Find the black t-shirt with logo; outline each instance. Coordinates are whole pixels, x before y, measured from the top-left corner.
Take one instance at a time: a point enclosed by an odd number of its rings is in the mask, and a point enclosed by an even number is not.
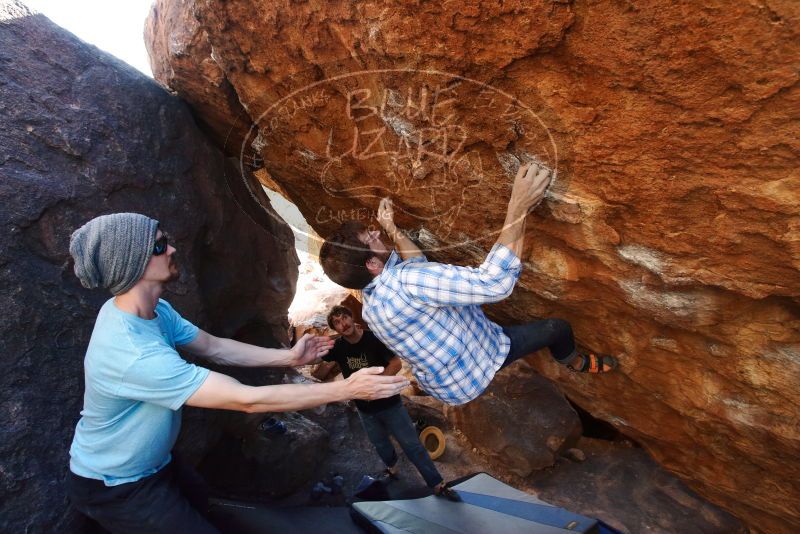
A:
[[[364,331],[360,340],[356,343],[351,343],[341,337],[336,340],[333,348],[323,357],[323,361],[339,363],[344,378],[348,378],[351,374],[363,368],[379,366],[385,367],[395,355],[375,337],[372,332]],[[354,401],[357,407],[364,412],[376,412],[401,402],[400,396],[396,395],[388,398],[371,401],[358,400]]]

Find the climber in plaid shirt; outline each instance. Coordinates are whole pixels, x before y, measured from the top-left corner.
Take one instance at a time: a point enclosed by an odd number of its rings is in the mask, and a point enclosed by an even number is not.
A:
[[[548,346],[556,361],[577,372],[601,373],[611,371],[618,364],[613,357],[578,353],[570,324],[564,320],[551,318],[516,326],[501,327],[488,319],[479,306],[509,297],[520,274],[525,216],[540,201],[551,178],[551,172],[544,166],[531,164],[522,166],[516,176],[504,226],[496,243],[480,267],[474,268],[429,262],[417,246],[395,226],[391,199],[382,199],[378,212],[378,221],[397,247],[390,252],[381,239],[380,231],[369,231],[359,222],[346,222],[326,240],[320,252],[320,261],[327,275],[335,282],[346,287],[362,290],[364,303],[362,315],[376,336],[410,366],[421,388],[441,401],[455,405],[466,403],[480,395],[488,386],[497,371],[526,355]]]

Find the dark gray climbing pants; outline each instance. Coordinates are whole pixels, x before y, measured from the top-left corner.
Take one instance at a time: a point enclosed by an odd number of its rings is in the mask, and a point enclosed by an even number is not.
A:
[[[505,367],[526,355],[547,347],[555,359],[562,364],[567,364],[576,354],[576,349],[574,335],[570,324],[563,319],[551,318],[532,322],[520,325],[502,327],[505,334],[509,337],[511,344],[509,353],[501,368]]]
[[[373,413],[369,413],[359,410],[359,414],[365,431],[368,437],[386,466],[393,467],[398,459],[395,449],[388,436],[393,435],[409,460],[413,463],[429,487],[434,487],[443,481],[443,479],[420,440],[415,427],[403,404],[399,403]]]
[[[95,521],[103,528],[113,533],[156,533],[175,534],[180,533],[205,534],[218,534],[219,532],[205,517],[208,507],[208,490],[202,478],[190,467],[174,459],[157,473],[137,481],[113,486],[106,486],[102,481],[81,477],[70,472],[67,479],[67,494],[73,506],[79,511]]]

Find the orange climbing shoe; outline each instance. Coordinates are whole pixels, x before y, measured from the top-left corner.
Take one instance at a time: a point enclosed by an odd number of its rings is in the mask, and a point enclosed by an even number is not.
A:
[[[584,354],[578,354],[582,359],[582,363],[579,368],[574,367],[570,364],[566,365],[568,369],[574,372],[597,374],[612,372],[618,365],[618,361],[613,356],[605,355],[598,356],[592,353]]]

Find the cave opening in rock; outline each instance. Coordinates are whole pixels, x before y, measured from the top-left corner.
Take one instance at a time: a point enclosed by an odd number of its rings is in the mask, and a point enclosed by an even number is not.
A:
[[[288,315],[292,342],[307,332],[318,334],[328,334],[326,316],[329,309],[347,299],[351,292],[332,282],[324,273],[318,261],[319,251],[322,241],[320,237],[306,220],[296,205],[281,192],[262,185],[274,210],[291,228],[294,235],[294,245],[299,261],[295,295],[289,308]],[[255,174],[263,184],[266,180],[256,170]],[[349,300],[353,306],[357,304],[352,295]]]
[[[609,422],[595,417],[567,396],[567,400],[579,416],[583,430],[582,435],[589,438],[615,442],[629,442],[637,448],[641,446],[634,440],[617,429]]]

